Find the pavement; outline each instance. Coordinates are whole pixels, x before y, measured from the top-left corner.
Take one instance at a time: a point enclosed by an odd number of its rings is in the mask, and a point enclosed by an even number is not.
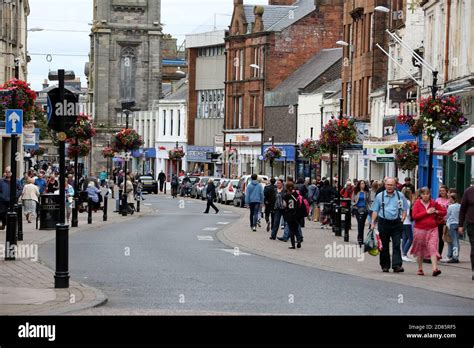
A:
[[[54,272],[38,259],[38,250],[40,246],[55,239],[55,230],[35,230],[35,223],[28,223],[23,215],[23,224],[24,240],[18,243],[18,252],[22,251],[15,261],[5,261],[2,253],[0,261],[0,315],[59,315],[98,306],[105,303],[107,299],[106,295],[100,290],[75,281],[73,276],[71,276],[69,289],[54,289]],[[121,223],[132,220],[147,214],[151,210],[142,204],[140,213],[125,217],[113,212],[115,208],[115,201],[109,198],[107,223],[103,221],[103,211],[93,213],[92,225],[87,224],[87,213],[79,213],[78,228],[70,228],[70,236],[82,231],[97,231],[104,227]],[[2,230],[0,234],[0,240],[6,240],[6,231]]]
[[[405,273],[382,273],[379,263],[379,257],[371,256],[367,253],[360,255],[355,252],[357,244],[356,221],[353,217],[350,233],[350,241],[346,244],[341,237],[335,237],[330,228],[322,229],[320,223],[306,221],[306,226],[303,230],[304,240],[301,249],[289,250],[290,243],[269,239],[270,233],[266,232],[266,223],[262,218],[262,227],[257,229],[257,232],[252,232],[249,226],[249,210],[230,206],[225,208],[241,215],[239,221],[218,232],[217,236],[219,240],[230,247],[270,258],[333,272],[351,275],[374,280],[379,280],[466,298],[474,299],[474,282],[472,278],[470,259],[470,244],[466,241],[460,241],[460,264],[452,264],[440,263],[441,275],[437,277],[432,277],[431,264],[424,264],[425,277],[416,275],[418,268],[416,263],[403,262]],[[284,234],[281,228],[278,233],[278,238]],[[447,246],[445,245],[443,257],[447,251]]]

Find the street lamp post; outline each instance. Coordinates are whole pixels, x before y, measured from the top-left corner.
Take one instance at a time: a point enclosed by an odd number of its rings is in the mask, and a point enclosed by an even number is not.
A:
[[[323,104],[320,108],[321,120],[320,119],[321,123],[320,125],[321,127],[321,133],[319,134],[322,134],[323,126],[324,110],[324,106]],[[322,179],[322,156],[320,159],[320,174],[319,174]]]
[[[274,159],[272,159],[270,160],[271,170],[271,178],[275,177],[274,176]],[[276,137],[272,136],[271,140],[272,144],[272,148],[274,145],[274,138]]]
[[[124,172],[124,177],[122,197],[122,216],[127,216],[128,214],[128,209],[127,194],[126,190],[128,173],[127,174],[128,168],[127,169],[128,163],[128,149],[125,150]],[[124,108],[123,112],[125,113],[126,117],[126,129],[128,129],[129,125],[129,116],[131,112],[130,110]]]
[[[76,151],[74,159],[75,167],[74,191],[74,206],[72,212],[71,227],[78,227],[78,216],[79,194],[79,187],[78,183],[79,179],[78,170],[78,151]],[[78,139],[76,136],[75,140],[77,145],[79,144]]]
[[[230,155],[232,150],[232,139],[229,139],[229,157],[228,155],[229,165],[228,169],[229,171],[229,179],[233,178],[231,176],[231,162],[232,162],[230,157],[232,156]]]

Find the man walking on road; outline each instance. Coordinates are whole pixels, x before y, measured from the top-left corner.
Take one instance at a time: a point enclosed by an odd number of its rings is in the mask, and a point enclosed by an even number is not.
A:
[[[403,227],[403,222],[406,216],[408,208],[407,200],[403,194],[395,190],[396,180],[388,177],[385,181],[385,191],[380,192],[376,197],[371,209],[373,211],[371,228],[374,229],[376,220],[378,219],[378,227],[382,244],[382,250],[380,254],[380,264],[383,272],[389,272],[390,268],[390,254],[389,250],[390,242],[392,238],[392,253],[393,257],[392,262],[392,268],[395,273],[405,272],[402,266],[401,249],[401,239]]]
[[[250,226],[255,233],[258,219],[259,206],[264,202],[264,191],[262,186],[257,179],[258,177],[256,173],[251,176],[252,182],[248,185],[245,196],[245,202],[250,208]]]
[[[163,192],[164,185],[166,180],[166,176],[163,171],[163,169],[159,174],[158,178],[160,187],[160,192]]]
[[[471,246],[471,252],[470,256],[471,260],[472,278],[474,282],[474,186],[471,185],[464,193],[461,204],[459,218],[459,224],[458,231],[460,235],[464,235],[464,223],[466,226],[466,230],[469,237],[470,242]]]

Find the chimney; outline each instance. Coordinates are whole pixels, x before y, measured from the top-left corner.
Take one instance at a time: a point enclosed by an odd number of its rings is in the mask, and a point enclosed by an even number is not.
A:
[[[269,5],[274,5],[289,6],[293,5],[296,1],[297,0],[269,0]]]
[[[262,32],[264,31],[263,16],[264,10],[263,6],[254,6],[254,9],[255,21],[253,24],[252,29],[252,33]]]

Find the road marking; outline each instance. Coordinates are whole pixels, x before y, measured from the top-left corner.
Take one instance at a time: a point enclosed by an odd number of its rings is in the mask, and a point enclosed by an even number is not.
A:
[[[147,206],[152,206],[152,204],[150,203],[145,203],[142,205]]]
[[[217,225],[227,225],[230,223],[228,222],[218,222]]]
[[[225,211],[222,213],[227,214],[231,214],[234,212],[230,211]]]
[[[197,236],[198,240],[201,241],[214,241],[213,237],[211,236]]]
[[[251,256],[251,254],[240,251],[236,251],[235,249],[220,249],[220,250],[233,254],[235,256]]]
[[[219,229],[215,227],[206,227],[208,228],[204,228],[203,231],[215,231]]]

